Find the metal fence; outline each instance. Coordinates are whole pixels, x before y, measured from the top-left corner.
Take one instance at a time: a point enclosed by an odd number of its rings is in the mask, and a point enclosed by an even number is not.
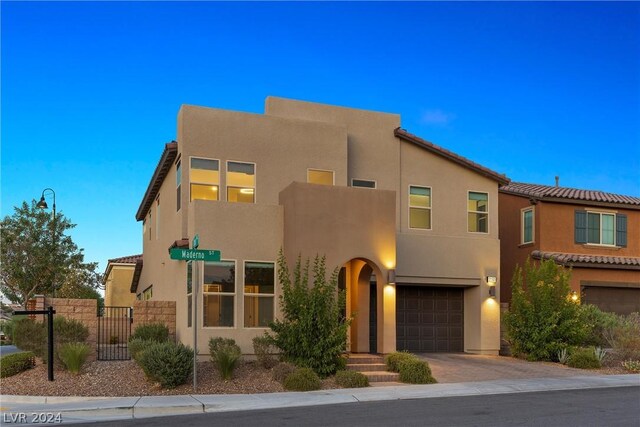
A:
[[[129,360],[130,356],[128,348],[128,343],[131,333],[131,327],[133,320],[133,311],[132,307],[123,307],[107,306],[98,308],[97,351],[97,360]]]

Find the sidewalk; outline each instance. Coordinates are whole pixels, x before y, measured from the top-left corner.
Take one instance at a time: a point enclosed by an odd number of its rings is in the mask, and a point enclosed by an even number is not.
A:
[[[110,398],[11,396],[0,396],[2,425],[29,425],[35,415],[55,417],[59,414],[59,418],[63,424],[117,420],[212,412],[235,411],[303,406],[426,398],[532,392],[541,391],[640,386],[640,374],[580,376],[560,378],[513,379],[425,385],[407,385],[353,389],[342,389],[307,392],[294,392],[251,394],[124,397]],[[27,414],[23,423],[20,418],[20,414]],[[44,424],[42,419],[34,424]]]

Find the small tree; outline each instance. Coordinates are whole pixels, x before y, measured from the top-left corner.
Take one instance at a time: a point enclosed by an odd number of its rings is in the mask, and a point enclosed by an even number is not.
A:
[[[574,345],[581,345],[590,334],[591,325],[583,319],[583,312],[578,304],[570,300],[570,271],[550,260],[542,260],[537,267],[527,260],[523,270],[517,265],[512,281],[512,299],[510,309],[504,316],[504,321],[514,354],[524,356],[530,360],[552,360],[562,348]]]
[[[282,289],[280,304],[283,316],[283,320],[277,320],[270,325],[274,334],[273,339],[275,344],[282,352],[282,358],[298,366],[310,368],[323,378],[335,373],[341,365],[341,354],[346,350],[347,331],[352,319],[344,318],[343,311],[345,304],[345,292],[338,290],[337,281],[339,269],[335,269],[329,280],[326,279],[325,258],[317,256],[314,261],[313,274],[313,286],[309,287],[309,259],[303,267],[299,256],[293,274],[293,282],[290,276],[286,260],[281,249],[278,259],[278,276]]]

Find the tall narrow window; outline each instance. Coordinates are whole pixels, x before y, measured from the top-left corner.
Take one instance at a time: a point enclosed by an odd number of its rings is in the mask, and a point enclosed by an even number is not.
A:
[[[524,244],[528,243],[532,243],[534,239],[534,212],[533,208],[529,208],[522,211],[522,236],[521,243]]]
[[[244,326],[248,328],[253,327],[268,327],[270,322],[274,321],[275,268],[273,263],[251,262],[245,262],[244,297]]]
[[[417,229],[431,229],[431,189],[428,187],[410,186],[409,191],[409,227]]]
[[[204,262],[204,269],[203,296],[203,326],[208,327],[234,327],[234,321],[235,281],[235,261],[222,261],[220,262]]]
[[[193,314],[192,310],[193,290],[192,292],[193,286],[193,261],[187,261],[187,279],[186,277],[187,285],[187,326],[192,327]]]
[[[197,199],[204,200],[219,200],[219,161],[217,160],[191,157],[190,162],[190,202]]]
[[[179,211],[181,207],[181,163],[179,160],[176,166],[176,201],[177,211]]]
[[[152,230],[152,214],[150,209],[149,211],[147,224],[148,224],[147,228],[148,234],[148,239],[151,240]]]
[[[471,232],[488,233],[488,193],[478,192],[470,192],[468,194],[468,231]]]
[[[334,171],[329,170],[307,169],[307,182],[309,183],[327,185],[334,185]]]
[[[255,177],[255,164],[229,161],[227,164],[227,179],[226,183],[227,187],[227,202],[255,203],[255,188],[256,184]]]
[[[157,241],[159,237],[160,227],[160,201],[159,196],[156,200],[156,214],[155,227],[156,235],[156,239]]]

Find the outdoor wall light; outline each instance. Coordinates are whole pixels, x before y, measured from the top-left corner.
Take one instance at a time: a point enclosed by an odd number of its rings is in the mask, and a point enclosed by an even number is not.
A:
[[[497,282],[497,277],[493,276],[487,276],[486,278],[486,282],[487,282],[489,286],[495,286]]]
[[[390,284],[395,284],[396,280],[396,273],[395,269],[389,269],[388,272],[388,277],[387,283]]]
[[[493,299],[497,298],[496,297],[496,287],[494,286],[490,286],[489,289],[489,297]]]
[[[570,297],[571,301],[576,302],[578,302],[579,297],[577,291],[572,291],[570,295]]]

